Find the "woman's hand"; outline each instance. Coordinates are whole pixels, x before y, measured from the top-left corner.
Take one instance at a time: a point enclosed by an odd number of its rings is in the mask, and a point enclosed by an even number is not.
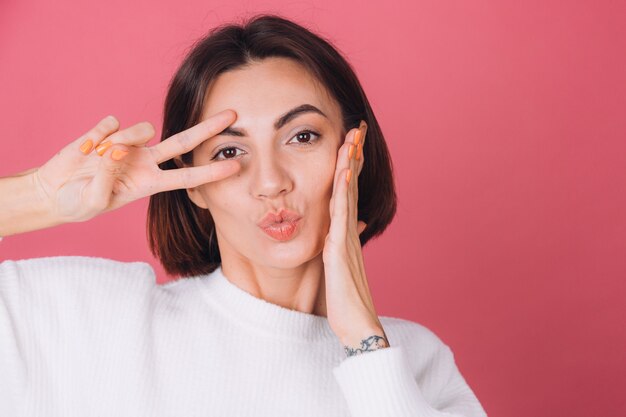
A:
[[[342,343],[348,356],[389,346],[387,339],[374,307],[366,276],[359,236],[366,226],[365,222],[357,221],[358,178],[364,162],[362,150],[368,125],[362,120],[360,127],[349,131],[344,142],[339,151],[336,167],[333,193],[330,203],[331,223],[329,233],[326,239],[323,254],[325,277],[326,307],[329,324]]]
[[[135,200],[164,191],[194,187],[201,184],[222,179],[237,172],[241,166],[235,161],[220,161],[203,166],[165,170],[159,169],[158,164],[190,151],[204,141],[220,132],[237,118],[233,110],[225,110],[182,132],[178,133],[151,147],[145,145],[156,133],[150,122],[142,122],[120,131],[118,122],[112,115],[104,118],[92,129],[65,147],[51,159],[33,173],[35,185],[40,196],[56,217],[64,222],[78,222],[90,219],[102,213],[118,208]]]

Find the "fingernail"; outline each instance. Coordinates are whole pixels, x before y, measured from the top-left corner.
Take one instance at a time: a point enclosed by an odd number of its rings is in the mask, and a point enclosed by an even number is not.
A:
[[[348,170],[346,174],[346,180],[349,184],[351,178],[351,174],[352,174],[351,170]]]
[[[359,139],[361,140],[361,144],[364,140],[365,136],[367,132],[368,127],[365,121],[361,120],[359,127],[359,129],[361,132]]]
[[[349,149],[348,153],[349,159],[351,159],[354,152],[354,146],[352,143],[349,147]]]
[[[111,141],[107,141],[102,143],[96,147],[96,152],[101,156],[105,153],[108,148],[113,144]]]
[[[356,145],[358,145],[361,139],[362,134],[362,130],[359,128],[355,134],[354,143]]]
[[[363,145],[362,143],[358,145],[357,148],[355,159],[358,160],[359,160],[362,154],[362,149]]]
[[[118,149],[114,149],[111,155],[111,157],[112,159],[118,161],[125,157],[129,152],[129,151]]]
[[[84,141],[80,147],[80,151],[84,154],[88,154],[91,151],[93,143],[91,139],[86,139],[88,140]]]

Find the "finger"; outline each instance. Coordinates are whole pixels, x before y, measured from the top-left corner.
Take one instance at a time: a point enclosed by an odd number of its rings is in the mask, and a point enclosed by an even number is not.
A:
[[[110,115],[99,121],[94,127],[74,141],[72,144],[79,152],[72,152],[72,155],[78,157],[89,154],[99,143],[119,129],[119,122],[114,116]]]
[[[357,130],[354,136],[355,144],[352,145],[352,156],[349,155],[348,164],[348,171],[345,178],[346,182],[346,209],[347,213],[346,224],[348,228],[351,227],[351,219],[353,219],[353,215],[355,194],[355,183],[357,182],[355,166],[356,167],[355,155],[357,148],[356,144],[360,134],[360,130]]]
[[[341,170],[334,187],[334,199],[330,229],[329,232],[333,240],[340,242],[345,241],[347,235],[348,213],[348,187],[349,185],[346,179],[346,176],[349,171],[349,167]]]
[[[221,180],[239,171],[241,166],[239,162],[226,160],[226,161],[213,162],[207,165],[192,167],[163,170],[159,178],[157,186],[158,192],[179,189],[186,189],[195,187],[207,183]]]
[[[233,110],[227,109],[216,114],[190,128],[176,134],[150,148],[155,160],[157,164],[166,161],[190,151],[206,140],[218,134],[228,126],[233,123],[236,118],[236,114]]]
[[[335,171],[334,182],[336,184],[340,174],[343,169],[350,168],[350,161],[349,154],[351,145],[354,146],[354,138],[356,133],[358,129],[351,129],[346,135],[344,142],[340,148],[338,154]],[[352,152],[356,152],[356,147],[354,147]],[[352,158],[354,158],[354,153],[352,153]]]
[[[94,176],[90,182],[85,187],[82,192],[83,194],[81,200],[85,202],[91,207],[96,209],[103,210],[109,205],[114,184],[119,175],[122,171],[122,166],[125,162],[124,158],[116,160],[111,157],[117,151],[129,151],[128,147],[118,144],[107,149],[104,155],[100,160]]]
[[[113,146],[115,144],[122,144],[130,146],[133,145],[141,145],[149,141],[155,134],[155,130],[151,123],[147,122],[140,122],[130,127],[114,133],[101,143],[95,148],[98,155],[103,156],[109,147]]]
[[[359,175],[362,169],[364,163],[363,148],[364,147],[367,135],[367,131],[368,127],[366,121],[361,121],[360,127],[362,130],[361,140],[357,148],[358,148],[356,154],[356,159],[358,163],[357,176]]]
[[[364,129],[363,130],[364,121],[361,121],[359,126],[354,135],[354,143],[356,146],[353,152],[353,156],[350,160],[351,179],[349,183],[348,200],[348,211],[350,218],[349,223],[350,227],[354,226],[356,229],[358,198],[358,177],[360,165],[359,155],[363,141]]]
[[[354,140],[354,134],[356,133],[356,129],[352,129],[347,132],[345,137],[344,142],[338,150],[335,168],[333,183],[333,194],[331,197],[329,204],[329,208],[330,216],[333,216],[335,193],[336,195],[336,184],[338,184],[338,180],[343,169],[349,168],[350,151],[350,147],[353,146]],[[353,147],[352,153],[352,157],[354,157],[354,151],[357,150]]]

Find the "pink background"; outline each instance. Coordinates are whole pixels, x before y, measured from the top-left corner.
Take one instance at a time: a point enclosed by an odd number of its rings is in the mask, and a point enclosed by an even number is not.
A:
[[[278,12],[330,38],[355,67],[386,134],[396,170],[399,199],[399,214],[385,235],[365,248],[366,266],[378,313],[418,321],[437,333],[454,350],[461,371],[490,416],[614,416],[626,414],[626,103],[626,10],[622,2],[516,1],[394,1],[384,10],[355,1],[246,2],[222,1],[154,1],[58,2],[3,0],[0,5],[0,109],[2,116],[0,177],[43,164],[58,150],[112,112],[124,127],[147,119],[160,133],[161,110],[168,81],[191,43],[214,25],[260,12]],[[169,279],[149,253],[145,236],[146,198],[90,221],[7,237],[0,245],[0,260],[59,255],[88,255],[152,263],[162,283]]]

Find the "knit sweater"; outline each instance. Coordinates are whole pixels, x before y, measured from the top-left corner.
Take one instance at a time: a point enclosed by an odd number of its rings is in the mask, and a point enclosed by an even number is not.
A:
[[[403,319],[379,316],[391,347],[348,357],[326,318],[285,308],[256,297],[233,284],[219,268],[211,273],[158,284],[152,266],[143,262],[122,262],[104,258],[77,256],[62,256],[0,262],[0,416],[117,416],[291,416],[416,417],[487,416],[457,367],[451,349],[425,326]]]

